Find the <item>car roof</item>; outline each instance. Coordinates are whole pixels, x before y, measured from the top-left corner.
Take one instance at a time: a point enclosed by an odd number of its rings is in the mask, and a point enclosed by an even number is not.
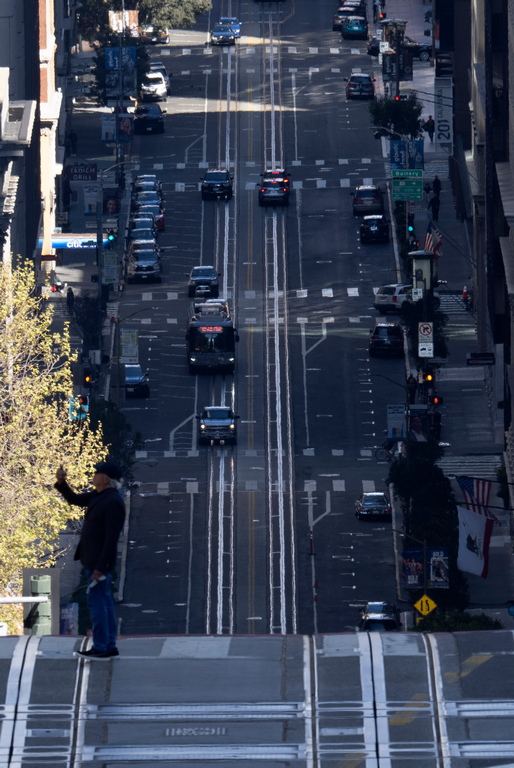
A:
[[[219,168],[208,168],[206,172],[207,173],[212,173],[217,172],[228,173],[228,169],[223,167]]]
[[[375,221],[378,220],[385,220],[385,215],[383,214],[370,214],[363,217],[363,222],[371,220]]]
[[[361,185],[356,187],[356,190],[360,191],[371,190],[378,190],[380,186],[376,185]]]
[[[219,21],[219,23],[224,24],[228,24],[226,23],[233,22],[240,23],[237,17],[221,17]]]
[[[361,495],[366,498],[371,497],[385,497],[385,494],[382,492],[365,492]]]

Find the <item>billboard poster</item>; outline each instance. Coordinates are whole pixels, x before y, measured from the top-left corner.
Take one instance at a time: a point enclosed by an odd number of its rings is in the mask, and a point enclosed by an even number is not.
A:
[[[405,404],[400,404],[396,405],[390,404],[387,407],[387,435],[389,439],[400,440],[405,439],[406,435],[406,419]]]
[[[390,160],[392,169],[418,169],[422,170],[424,167],[424,139],[407,140],[399,139],[392,139],[390,142]]]
[[[102,135],[101,134],[102,141],[113,142],[116,140],[116,114],[103,114],[102,117],[101,127]]]
[[[133,141],[133,136],[134,114],[123,113],[117,115],[118,119],[118,139],[120,143],[127,143]]]
[[[422,548],[411,548],[402,550],[402,564],[401,573],[402,585],[408,589],[420,589],[424,588],[433,589],[449,588],[449,550],[445,547],[426,547],[426,582],[424,575],[424,553]]]

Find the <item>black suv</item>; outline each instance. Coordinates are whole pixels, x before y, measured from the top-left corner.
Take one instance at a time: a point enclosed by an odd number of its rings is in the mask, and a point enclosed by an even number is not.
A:
[[[384,215],[378,214],[364,216],[364,217],[360,227],[360,243],[374,242],[387,243],[389,242],[389,225],[387,220]]]
[[[397,323],[376,322],[370,332],[369,349],[369,356],[374,357],[379,355],[390,356],[388,355],[401,357],[404,353],[404,340],[402,327]]]
[[[155,133],[164,133],[164,118],[165,110],[162,110],[158,104],[146,104],[138,106],[135,110],[134,130],[135,134]]]
[[[218,297],[219,293],[219,283],[218,278],[220,273],[217,272],[213,266],[195,266],[189,275],[188,292],[189,297],[201,296],[206,297]]]
[[[201,189],[202,199],[231,200],[233,192],[233,178],[230,174],[229,170],[225,168],[214,168],[208,170],[202,180]]]

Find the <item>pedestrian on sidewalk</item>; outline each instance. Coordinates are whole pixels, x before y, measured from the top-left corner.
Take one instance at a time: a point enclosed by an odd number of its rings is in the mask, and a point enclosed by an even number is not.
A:
[[[431,210],[431,213],[433,221],[438,221],[438,217],[440,206],[440,197],[434,194],[428,204],[428,210]]]
[[[93,628],[93,645],[91,649],[75,652],[76,657],[93,660],[107,660],[120,656],[116,646],[116,623],[112,590],[112,572],[116,563],[118,540],[125,520],[125,507],[124,502],[118,490],[121,486],[121,471],[117,465],[111,462],[100,462],[94,466],[95,472],[92,481],[94,491],[75,493],[67,483],[67,474],[62,466],[57,470],[55,488],[70,504],[86,508],[81,535],[74,558],[80,561],[85,570],[88,581],[87,601]]]
[[[411,373],[407,380],[406,384],[407,388],[409,404],[416,404],[416,397],[417,389],[418,385],[415,377]]]
[[[435,129],[435,122],[431,114],[428,118],[425,122],[422,127],[428,134],[431,142],[433,142],[433,140]]]
[[[442,184],[438,176],[436,174],[435,177],[432,183],[432,189],[435,195],[439,197],[442,188]]]
[[[73,290],[71,286],[69,286],[67,292],[66,297],[67,309],[69,314],[73,314],[74,304],[74,300],[75,298]]]

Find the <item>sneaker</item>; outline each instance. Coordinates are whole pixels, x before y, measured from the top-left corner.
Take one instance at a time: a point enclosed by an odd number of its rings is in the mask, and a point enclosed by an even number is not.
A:
[[[85,651],[78,651],[74,652],[74,657],[81,658],[87,660],[108,660],[112,658],[120,652],[114,653],[114,650],[101,652],[93,648]]]
[[[119,651],[115,646],[114,648],[109,649],[105,652],[112,658],[120,657],[119,656]]]

